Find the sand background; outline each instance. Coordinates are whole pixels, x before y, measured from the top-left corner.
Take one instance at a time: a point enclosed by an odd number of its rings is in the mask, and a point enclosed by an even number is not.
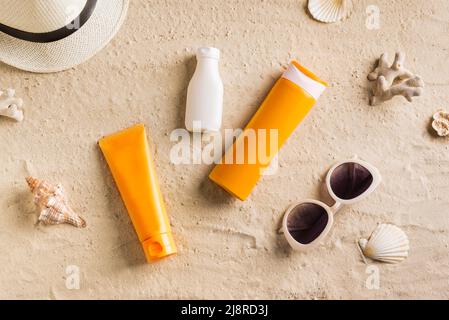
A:
[[[357,1],[354,14],[342,23],[327,25],[312,20],[305,11],[306,0],[262,0],[132,0],[127,21],[118,35],[106,49],[85,64],[63,73],[38,76],[0,64],[0,88],[13,87],[25,101],[26,115],[23,124],[0,118],[0,299],[206,298],[331,299],[382,298],[449,298],[449,140],[436,138],[429,132],[430,118],[436,110],[449,107],[449,2],[444,0],[414,1],[383,0]],[[221,73],[226,89],[224,128],[238,128],[245,125],[290,59],[296,58],[330,83],[330,87],[306,120],[290,139],[281,153],[279,174],[264,179],[246,203],[234,200],[206,179],[212,166],[203,165],[177,166],[170,164],[170,132],[183,126],[186,89],[195,67],[194,49],[205,44],[222,49]],[[179,249],[178,256],[150,265],[145,264],[143,252],[96,142],[100,137],[140,122],[147,126],[163,191]],[[320,248],[305,255],[292,252],[277,231],[284,210],[293,202],[306,198],[325,199],[321,187],[325,172],[335,162],[355,155],[377,165],[385,181],[374,194],[362,202],[340,212],[330,235]],[[425,95],[411,104],[400,98],[379,107],[368,107],[367,77],[380,53],[403,49],[408,55],[406,65],[424,78],[427,84]],[[355,245],[356,238],[369,235],[380,222],[391,222],[402,226],[409,236],[412,248],[410,258],[400,266],[379,265],[381,285],[379,290],[369,290],[364,286],[368,275]],[[37,214],[24,179],[28,171],[52,182],[61,182],[68,191],[73,207],[88,220],[88,229],[80,230],[67,226],[45,227],[35,225]],[[381,29],[372,31],[365,27],[366,6],[375,4],[381,9]],[[77,265],[81,272],[81,290],[67,290],[66,285],[66,267]]]

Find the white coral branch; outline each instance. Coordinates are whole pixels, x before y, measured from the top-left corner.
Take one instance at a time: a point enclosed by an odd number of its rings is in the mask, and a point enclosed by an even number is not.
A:
[[[374,106],[392,99],[396,96],[400,96],[401,95],[405,97],[407,101],[412,102],[412,98],[417,96],[421,96],[423,92],[424,83],[422,79],[418,76],[407,80],[395,85],[388,86],[388,82],[382,75],[377,81],[377,83],[373,92],[374,93],[371,98],[370,103]]]
[[[371,81],[376,81],[373,90],[373,95],[370,100],[370,105],[377,105],[381,103],[392,99],[396,96],[402,95],[410,102],[412,102],[412,98],[423,94],[424,82],[421,77],[415,75],[410,71],[404,67],[405,55],[403,52],[398,52],[392,65],[390,67],[388,60],[388,55],[385,53],[380,57],[378,67],[367,77]]]
[[[20,122],[24,119],[24,115],[21,109],[23,106],[23,100],[15,97],[15,90],[11,89],[6,90],[6,94],[2,91],[0,91],[0,116],[5,116]]]

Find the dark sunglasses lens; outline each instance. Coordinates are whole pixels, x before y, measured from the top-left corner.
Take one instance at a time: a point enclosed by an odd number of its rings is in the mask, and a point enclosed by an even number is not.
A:
[[[373,177],[370,171],[361,165],[356,163],[346,163],[336,168],[331,177],[330,182],[332,190],[337,197],[343,200],[349,200],[354,199],[361,195],[369,189],[373,182]]]
[[[311,203],[305,203],[299,205],[292,210],[288,216],[287,225],[288,231],[296,241],[302,244],[309,244],[318,238],[325,229],[328,223],[329,219],[327,211],[321,206]]]

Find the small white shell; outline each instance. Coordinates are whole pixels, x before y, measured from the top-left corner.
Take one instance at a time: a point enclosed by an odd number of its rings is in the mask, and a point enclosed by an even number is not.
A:
[[[23,104],[23,100],[15,96],[15,90],[11,89],[6,89],[6,93],[0,90],[0,116],[8,117],[15,120],[19,122],[23,121],[24,117],[22,108]]]
[[[442,110],[439,110],[433,117],[433,121],[432,126],[433,128],[437,133],[440,137],[444,137],[449,136],[449,113]]]
[[[352,10],[352,0],[309,0],[308,5],[308,9],[313,18],[319,21],[326,23],[331,23],[339,21],[349,16]]]
[[[365,239],[361,239],[358,244],[364,257],[374,260],[387,263],[399,263],[405,260],[408,256],[410,247],[407,235],[399,227],[389,224],[381,224],[376,229],[371,236],[369,240]]]

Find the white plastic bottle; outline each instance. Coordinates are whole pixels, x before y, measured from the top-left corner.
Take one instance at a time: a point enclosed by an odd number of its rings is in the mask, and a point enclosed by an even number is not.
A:
[[[220,51],[215,48],[200,48],[197,52],[197,66],[188,88],[185,124],[187,129],[191,132],[209,132],[220,131],[222,124],[224,87],[220,76],[219,69]]]

